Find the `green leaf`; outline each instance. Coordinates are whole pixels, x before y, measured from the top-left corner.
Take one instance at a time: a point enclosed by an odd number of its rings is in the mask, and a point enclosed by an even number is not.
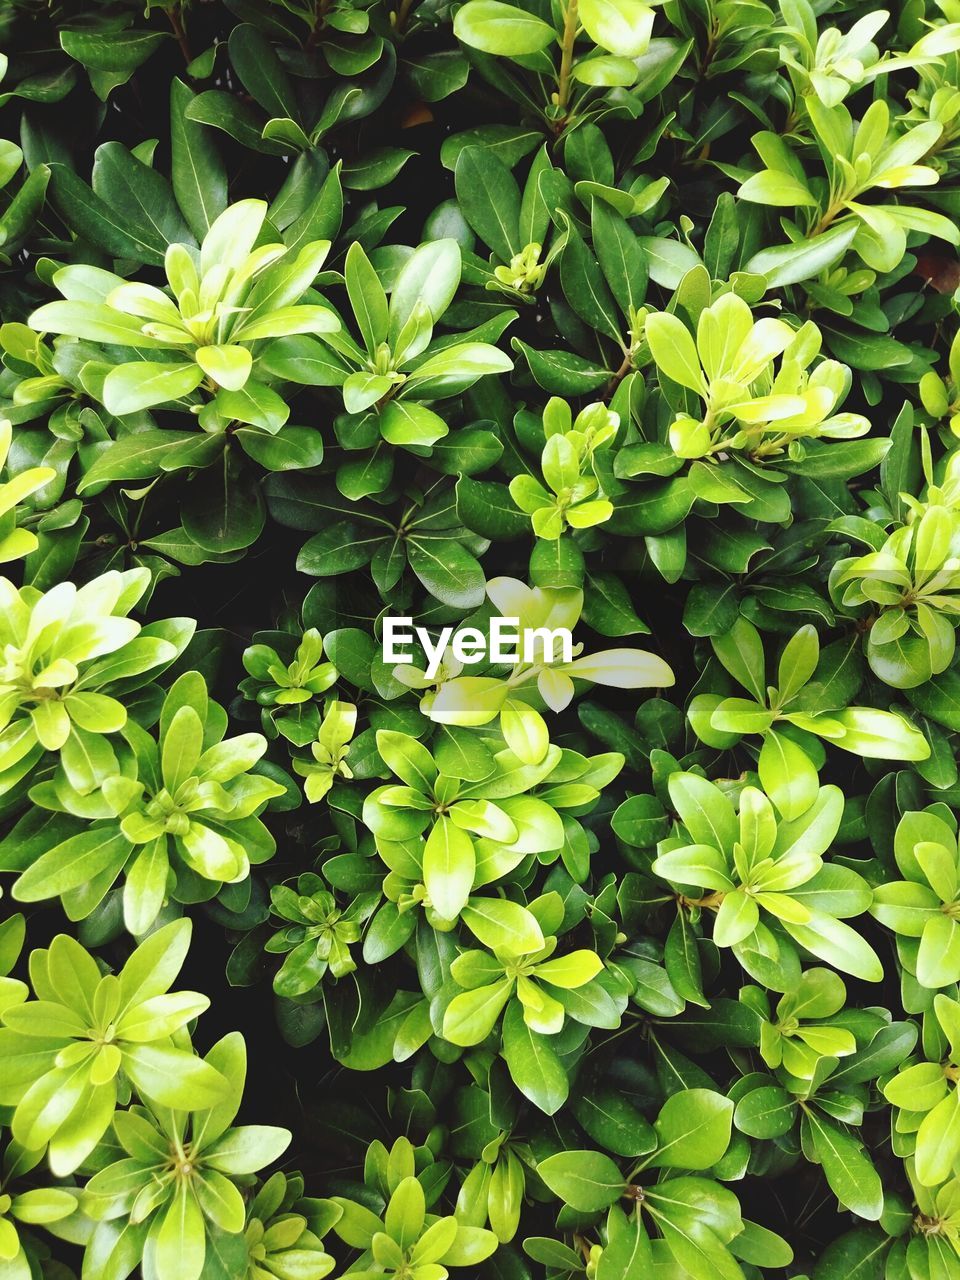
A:
[[[456,488],[458,518],[472,531],[493,540],[513,540],[529,532],[528,518],[518,510],[506,486],[492,481],[478,480],[463,474],[458,480]],[[458,435],[450,438],[454,441],[458,440]]]
[[[216,552],[239,550],[251,545],[262,530],[265,520],[263,500],[255,477],[240,471],[229,453],[225,450],[218,464],[207,472],[203,486],[196,486],[181,511],[184,529],[203,548]]]
[[[925,924],[917,957],[917,979],[922,985],[931,989],[942,988],[960,980],[960,926],[955,919],[937,913]]]
[[[219,386],[228,391],[238,391],[245,385],[252,367],[252,356],[248,349],[235,344],[224,344],[197,347],[194,356],[197,364],[204,374]],[[105,383],[105,396],[110,379],[111,374]]]
[[[491,1033],[512,993],[513,983],[510,979],[505,979],[457,994],[447,1007],[443,1019],[443,1038],[454,1044],[466,1046],[480,1043]]]
[[[394,284],[389,303],[389,341],[395,342],[417,304],[422,303],[429,311],[434,324],[444,314],[455,294],[460,281],[461,269],[461,252],[456,240],[442,239],[421,245],[405,262]]]
[[[890,760],[926,760],[930,754],[930,748],[922,733],[898,714],[867,707],[847,707],[830,714],[830,719],[837,721],[844,729],[843,735],[836,740],[837,745],[856,754],[869,758],[884,758]]]
[[[61,48],[71,57],[93,71],[123,73],[127,77],[148,59],[153,52],[170,37],[169,33],[138,30],[99,30],[95,27],[89,29],[61,29],[59,33]]]
[[[471,897],[460,913],[460,918],[483,945],[500,954],[508,955],[513,954],[523,955],[540,949],[544,944],[543,934],[535,917],[525,908],[506,899],[476,897]]]
[[[467,609],[475,607],[483,600],[485,583],[483,570],[473,555],[460,543],[449,538],[427,538],[422,536],[408,541],[408,556],[410,567],[426,589],[442,603],[456,608]]]
[[[765,678],[765,661],[763,645],[759,632],[748,620],[741,616],[727,632],[713,638],[712,643],[717,657],[729,673],[762,705],[766,705]]]
[[[467,146],[458,155],[455,171],[457,198],[464,215],[472,228],[499,259],[506,263],[525,246],[519,240],[521,197],[517,182],[504,164],[491,152],[484,147]]]
[[[690,773],[673,773],[669,780],[670,797],[677,812],[694,841],[698,844],[709,846],[722,852],[731,849],[738,836],[737,820],[731,803],[716,786],[698,775]]]
[[[656,1145],[656,1136],[653,1129],[639,1110],[624,1096],[612,1088],[600,1087],[585,1091],[574,1099],[573,1109],[578,1121],[590,1137],[616,1155],[627,1157],[636,1157],[653,1150]]]
[[[579,17],[587,33],[598,45],[616,55],[630,59],[636,58],[645,52],[649,43],[654,11],[640,0],[580,0]]]
[[[97,148],[92,177],[93,191],[110,209],[112,217],[120,222],[126,234],[134,236],[143,253],[150,250],[150,260],[163,259],[168,245],[175,243],[194,244],[193,238],[174,197],[171,187],[159,173],[142,162],[118,142],[107,142]]]
[[[235,95],[219,89],[212,89],[198,94],[186,109],[186,117],[199,123],[224,131],[248,149],[274,155],[283,154],[286,148],[283,142],[265,140],[262,135],[263,117],[247,102]]]
[[[935,1186],[949,1177],[960,1150],[960,1093],[954,1088],[925,1115],[917,1133],[916,1150],[916,1166],[918,1179],[925,1185]]]
[[[324,457],[323,440],[321,433],[312,427],[288,427],[278,436],[272,436],[260,431],[237,430],[235,436],[247,455],[269,471],[303,470],[319,466]]]
[[[511,57],[535,53],[549,46],[556,38],[552,27],[528,12],[499,0],[469,0],[458,10],[454,23],[454,34],[466,44],[487,53],[503,55]]]
[[[649,276],[654,282],[668,290],[676,289],[686,273],[699,265],[700,261],[695,251],[685,243],[674,239],[650,236],[640,236],[639,242],[647,260]]]
[[[792,207],[816,207],[817,202],[805,184],[788,172],[766,170],[755,175],[742,184],[737,194],[739,198],[766,205]]]
[[[30,316],[31,326],[42,333],[50,332],[94,341],[138,348],[156,348],[163,345],[160,341],[143,334],[140,322],[104,305],[89,301],[58,301],[44,305]]]
[[[212,1107],[223,1099],[230,1086],[220,1072],[203,1060],[181,1050],[159,1044],[137,1044],[124,1048],[124,1067],[136,1089],[146,1098],[162,1106],[191,1111]]]
[[[792,1129],[797,1112],[795,1099],[779,1086],[769,1085],[753,1089],[743,1095],[736,1104],[734,1123],[737,1129],[751,1137],[762,1139],[768,1139],[782,1136]]]
[[[80,833],[47,851],[22,873],[13,886],[13,897],[22,902],[35,902],[64,894],[112,870],[112,877],[118,876],[133,847],[114,826],[105,826]]]
[[[270,117],[287,117],[294,118],[298,115],[297,100],[293,85],[276,51],[258,28],[253,23],[241,23],[233,28],[229,37],[229,51],[232,64],[247,90]]]
[[[375,270],[358,242],[353,242],[347,253],[345,263],[345,280],[350,301],[368,353],[373,357],[380,343],[386,340],[388,329],[387,299]]]
[[[745,271],[765,277],[768,288],[780,288],[813,278],[839,260],[850,246],[857,233],[857,223],[839,224],[816,236],[787,245],[764,249],[753,255],[744,266]]]
[[[431,796],[439,774],[433,758],[426,748],[410,735],[389,730],[380,730],[377,734],[377,748],[384,761],[393,772],[411,787],[427,796]]]
[[[165,1274],[185,1276],[199,1276],[203,1270],[205,1251],[205,1230],[204,1219],[197,1200],[188,1185],[180,1184],[162,1215],[155,1219],[155,1249],[156,1265]]]
[[[730,1142],[734,1109],[732,1100],[709,1089],[694,1088],[681,1091],[666,1100],[654,1124],[658,1142],[657,1151],[643,1162],[648,1166],[697,1170],[708,1169],[722,1158]]]
[[[291,1140],[291,1134],[287,1130],[271,1126],[245,1125],[230,1129],[205,1150],[204,1159],[209,1166],[221,1172],[233,1175],[242,1175],[256,1172],[277,1159],[285,1151]]]
[[[422,405],[409,400],[391,400],[380,413],[380,425],[383,438],[390,444],[401,447],[410,446],[430,446],[448,434],[447,424],[439,415]]]
[[[447,920],[455,920],[466,904],[472,887],[476,868],[476,856],[471,837],[445,816],[441,816],[430,831],[423,853],[423,871],[424,883],[433,905],[440,916]]]
[[[179,400],[191,394],[203,380],[204,371],[197,363],[173,364],[139,361],[117,366],[108,374],[103,386],[104,403],[109,412],[119,416]]]
[[[815,800],[819,791],[819,781],[816,767],[799,745],[786,735],[772,730],[765,735],[758,762],[758,771],[763,788],[785,819],[792,820],[801,816]]]
[[[617,342],[621,340],[621,325],[616,306],[602,271],[573,224],[568,226],[566,243],[560,258],[561,282],[565,294],[571,306],[586,324]]]
[[[224,211],[228,202],[228,186],[226,170],[206,128],[188,117],[186,111],[194,95],[180,79],[174,79],[171,84],[170,120],[171,142],[171,182],[177,203],[197,241],[201,240],[217,217]]]
[[[626,315],[640,308],[646,295],[647,277],[647,265],[638,240],[623,216],[600,199],[593,199],[591,213],[591,226],[594,249],[605,278],[620,307]]]
[[[567,1100],[570,1085],[566,1072],[551,1042],[551,1037],[539,1034],[526,1025],[520,1003],[514,1000],[508,1007],[503,1022],[503,1055],[515,1085],[539,1110],[549,1115],[555,1114]]]
[[[100,453],[78,485],[78,491],[82,493],[85,489],[114,480],[133,480],[148,479],[165,471],[174,471],[183,467],[207,465],[223,452],[222,441],[194,432],[168,430],[150,430],[126,436],[110,444]]]
[[[812,1138],[814,1151],[822,1166],[828,1184],[843,1206],[863,1218],[874,1221],[880,1218],[884,1204],[883,1189],[879,1175],[859,1142],[834,1121],[825,1117],[814,1109],[806,1109],[803,1120]]]
[[[873,948],[851,927],[820,910],[811,910],[810,920],[803,924],[782,920],[783,926],[795,940],[814,954],[842,972],[848,973],[869,982],[880,982],[883,978],[883,965]]]
[[[560,1151],[537,1164],[537,1172],[550,1189],[572,1208],[581,1212],[596,1212],[614,1204],[625,1192],[625,1180],[616,1164],[607,1156],[593,1150]]]

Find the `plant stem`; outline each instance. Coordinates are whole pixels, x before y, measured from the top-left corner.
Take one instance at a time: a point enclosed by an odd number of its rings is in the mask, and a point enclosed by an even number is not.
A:
[[[560,70],[558,83],[557,104],[565,112],[568,103],[570,88],[570,78],[575,40],[578,28],[578,0],[569,0],[565,13],[564,29],[562,39],[562,50]]]
[[[715,19],[712,19],[707,30],[707,41],[703,56],[700,62],[699,69],[699,75],[704,76],[714,57],[716,52],[719,29]]]
[[[310,52],[315,48],[319,40],[322,29],[324,27],[327,13],[329,8],[329,0],[320,0],[320,4],[316,7],[314,21],[305,44],[305,49]]]
[[[690,898],[682,895],[678,897],[678,901],[681,905],[689,908],[698,907],[702,909],[718,910],[723,901],[725,895],[723,891],[716,891],[699,898]]]
[[[826,230],[844,207],[842,202],[832,201],[813,229],[808,234],[812,237],[820,234]]]
[[[187,65],[194,59],[187,38],[180,14],[180,6],[179,1],[166,9],[167,15],[174,35]]]
[[[414,0],[401,0],[396,16],[396,28],[397,32],[402,34],[405,28],[408,17],[413,6]]]
[[[619,367],[612,375],[606,389],[605,397],[608,401],[615,392],[627,374],[631,372],[633,367],[631,354],[629,350],[624,352],[623,359]]]

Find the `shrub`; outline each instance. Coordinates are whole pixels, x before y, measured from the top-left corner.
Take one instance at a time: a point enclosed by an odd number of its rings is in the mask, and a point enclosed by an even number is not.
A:
[[[911,0],[888,13],[828,0],[668,0],[163,0],[9,1],[0,14],[0,951],[0,1280],[446,1280],[958,1280],[960,1276],[960,679],[955,632],[960,612],[960,9],[950,0]],[[504,618],[518,631],[513,657],[491,650]]]

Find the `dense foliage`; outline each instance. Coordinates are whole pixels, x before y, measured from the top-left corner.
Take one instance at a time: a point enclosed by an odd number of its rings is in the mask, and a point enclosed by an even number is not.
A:
[[[960,322],[960,3],[902,0],[888,12],[831,0],[9,0],[0,13],[0,743],[0,1280],[446,1280],[960,1280]],[[386,659],[381,641],[388,616],[440,635],[513,617],[524,629],[575,628],[573,654],[538,643],[509,663]]]

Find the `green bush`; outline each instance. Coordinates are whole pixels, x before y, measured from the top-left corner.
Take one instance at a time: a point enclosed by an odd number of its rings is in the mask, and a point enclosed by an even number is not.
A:
[[[0,11],[0,1068],[0,1280],[718,1280],[960,1280],[960,660],[960,7],[955,0],[905,0],[887,12],[832,0],[405,0],[6,0]],[[503,619],[514,620],[517,653],[501,659],[486,651]],[[415,637],[397,658],[394,625]]]

